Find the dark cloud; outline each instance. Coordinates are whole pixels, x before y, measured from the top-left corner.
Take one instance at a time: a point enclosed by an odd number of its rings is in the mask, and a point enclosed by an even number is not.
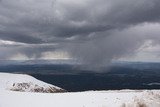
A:
[[[2,45],[0,49],[5,53],[9,53],[8,52],[12,54],[20,53],[24,54],[29,57],[36,56],[36,58],[41,57],[41,53],[47,51],[53,51],[57,49],[63,50],[68,52],[71,56],[89,64],[94,65],[104,65],[112,60],[135,52],[146,40],[150,39],[159,43],[159,31],[155,29],[160,20],[160,0],[94,0],[41,0],[0,0],[0,40],[7,40],[17,42],[26,43],[26,45],[21,47],[15,47],[11,50],[10,46],[4,48]],[[52,45],[41,45],[44,44],[52,44],[55,43],[59,44],[55,47]],[[10,54],[6,56],[6,60],[10,55]],[[148,30],[147,28],[148,24],[150,26]],[[2,53],[3,58],[5,54]],[[146,27],[139,27],[144,26]]]
[[[28,41],[32,42],[32,38],[34,43],[36,39],[37,42],[44,41],[48,38],[58,37],[61,38],[70,37],[76,35],[87,34],[95,32],[101,32],[112,29],[125,27],[125,26],[147,22],[154,22],[159,21],[160,15],[159,9],[160,1],[158,0],[151,0],[153,1],[143,0],[139,1],[133,0],[118,0],[120,1],[112,0],[84,0],[80,1],[62,0],[57,1],[49,0],[45,1],[41,0],[40,1],[34,0],[22,0],[18,2],[17,0],[10,1],[6,0],[1,2],[0,9],[0,14],[1,24],[4,28],[1,32],[17,34],[23,36],[21,42],[25,41],[27,35]],[[12,36],[5,38],[12,38]],[[4,39],[3,35],[1,38]],[[37,39],[37,37],[40,38],[41,39]]]
[[[97,37],[93,40],[89,41],[86,41],[82,43],[72,44],[72,43],[68,46],[65,48],[69,50],[66,50],[74,57],[79,59],[80,60],[84,63],[91,66],[92,64],[94,66],[94,70],[95,69],[101,66],[105,66],[109,64],[111,60],[116,60],[121,57],[124,56],[128,56],[133,55],[136,51],[142,44],[145,40],[141,38],[141,35],[138,35],[133,32],[132,33],[128,31],[129,29],[121,31],[117,30],[112,31],[112,35],[106,36],[105,37],[106,33],[105,32],[96,34],[96,35],[100,35],[103,37]],[[132,32],[132,27],[131,30]]]
[[[24,31],[23,33],[17,32],[11,32],[7,31],[9,32],[0,32],[1,37],[0,35],[1,39],[6,40],[14,41],[18,42],[27,43],[32,43],[30,44],[37,43],[43,43],[44,41],[38,38],[28,35],[24,34]]]

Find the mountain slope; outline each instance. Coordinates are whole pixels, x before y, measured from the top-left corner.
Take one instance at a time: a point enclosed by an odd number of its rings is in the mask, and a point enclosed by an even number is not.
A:
[[[56,86],[49,84],[46,83],[36,79],[33,77],[28,75],[20,74],[14,74],[4,73],[0,73],[0,90],[10,90],[14,91],[29,92],[38,92],[49,93],[60,92],[64,92],[66,91]]]

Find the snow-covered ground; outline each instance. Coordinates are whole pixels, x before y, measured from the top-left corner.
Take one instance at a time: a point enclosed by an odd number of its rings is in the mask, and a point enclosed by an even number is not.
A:
[[[131,90],[111,91],[89,91],[83,92],[69,93],[39,93],[25,92],[21,92],[6,90],[4,88],[3,80],[5,75],[0,73],[0,87],[1,85],[0,92],[0,107],[160,107],[160,90]],[[16,79],[24,76],[20,75],[16,78],[12,78],[12,77],[13,75],[8,74],[7,73],[8,77],[13,79],[14,82],[16,80],[16,81],[20,82],[25,80],[25,75],[22,80],[17,80]]]
[[[129,91],[125,90],[127,91],[91,91],[87,92],[67,93],[26,93],[22,92],[4,91],[0,91],[0,107],[160,107],[160,91]]]
[[[56,92],[63,92],[64,90],[56,86],[49,84],[46,83],[42,81],[38,80],[31,76],[23,74],[14,74],[4,73],[0,73],[0,90],[9,90],[13,91],[32,92],[49,92],[47,93]]]

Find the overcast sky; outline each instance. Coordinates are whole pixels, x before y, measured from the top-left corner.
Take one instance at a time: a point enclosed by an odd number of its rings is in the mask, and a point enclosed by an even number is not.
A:
[[[87,64],[91,64],[102,65],[108,63],[113,60],[147,61],[160,61],[159,55],[160,51],[160,0],[0,0],[0,59],[55,59],[72,58],[80,60]]]

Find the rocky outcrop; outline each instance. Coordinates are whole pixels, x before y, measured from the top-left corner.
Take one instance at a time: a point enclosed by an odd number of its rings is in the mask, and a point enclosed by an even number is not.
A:
[[[27,83],[13,83],[13,85],[8,89],[12,91],[28,92],[33,92],[48,93],[54,93],[61,92],[65,92],[67,91],[63,89],[50,86],[40,86],[31,82]]]

